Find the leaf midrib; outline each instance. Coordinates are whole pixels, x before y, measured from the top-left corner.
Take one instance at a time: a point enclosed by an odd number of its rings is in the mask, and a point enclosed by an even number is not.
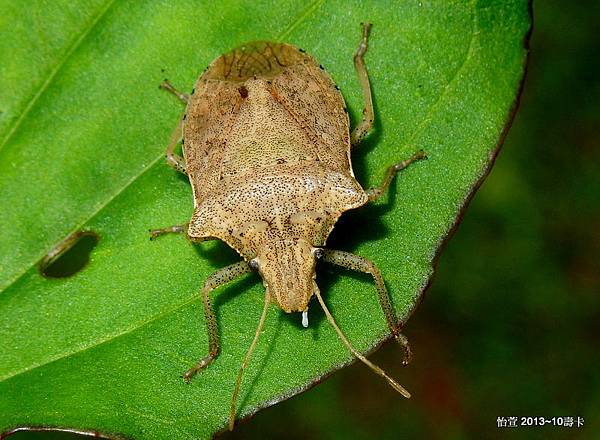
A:
[[[197,293],[183,301],[163,310],[147,319],[139,322],[107,337],[99,339],[89,345],[80,347],[76,350],[63,353],[50,357],[43,362],[29,366],[25,368],[4,376],[0,376],[0,381],[5,381],[38,368],[55,362],[73,355],[79,354],[132,333],[150,324],[174,313],[180,310],[194,301],[199,299]]]

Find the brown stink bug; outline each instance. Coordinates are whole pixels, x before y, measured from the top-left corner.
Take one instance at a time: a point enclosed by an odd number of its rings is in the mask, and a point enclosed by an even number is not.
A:
[[[220,239],[237,251],[244,260],[219,270],[207,278],[201,292],[209,342],[209,354],[183,374],[186,382],[215,359],[220,349],[216,320],[209,296],[211,291],[243,274],[256,270],[262,278],[265,289],[264,308],[252,343],[240,368],[231,403],[230,428],[234,425],[237,398],[242,377],[262,329],[269,305],[272,300],[286,313],[301,312],[303,326],[308,326],[308,306],[312,295],[316,296],[330,323],[349,350],[407,398],[411,395],[384,372],[355,350],[336,324],[325,304],[315,281],[315,267],[318,259],[333,264],[372,275],[386,320],[395,338],[405,348],[405,364],[409,359],[410,351],[379,270],[371,261],[347,252],[324,248],[326,240],[341,214],[376,199],[387,189],[395,174],[413,162],[426,157],[421,150],[407,160],[390,166],[380,186],[365,191],[355,179],[350,160],[350,152],[371,128],[374,114],[369,79],[363,59],[367,46],[370,24],[362,27],[362,38],[354,59],[365,103],[362,120],[350,134],[348,117],[343,97],[330,77],[310,55],[288,44],[260,42],[246,44],[214,60],[198,80],[191,95],[180,93],[166,81],[161,85],[188,105],[166,151],[166,158],[169,165],[188,176],[193,189],[194,213],[189,223],[151,231],[151,238],[170,232],[185,232],[190,240],[197,242],[209,239]],[[182,138],[183,158],[173,151]]]

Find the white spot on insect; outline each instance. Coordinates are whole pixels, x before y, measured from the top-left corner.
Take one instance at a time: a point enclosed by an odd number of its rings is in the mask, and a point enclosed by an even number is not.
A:
[[[302,324],[304,328],[307,328],[308,326],[308,311],[306,310],[302,312]]]
[[[255,270],[258,270],[259,266],[259,263],[257,258],[255,258],[251,260],[250,259],[249,263],[248,263],[251,268]]]

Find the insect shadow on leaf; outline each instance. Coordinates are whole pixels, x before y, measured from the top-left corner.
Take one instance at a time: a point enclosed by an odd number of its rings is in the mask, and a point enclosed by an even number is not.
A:
[[[81,271],[89,262],[91,253],[96,246],[100,238],[98,234],[90,230],[81,231],[76,231],[69,235],[55,246],[40,262],[38,266],[39,271],[45,278],[65,278],[70,277]]]

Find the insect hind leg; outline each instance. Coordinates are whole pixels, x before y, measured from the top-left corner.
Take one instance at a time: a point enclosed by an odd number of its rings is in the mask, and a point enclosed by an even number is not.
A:
[[[380,197],[388,188],[396,174],[400,171],[406,168],[411,164],[415,162],[420,160],[427,159],[426,153],[422,150],[421,149],[408,159],[390,166],[386,171],[384,178],[381,184],[378,186],[370,188],[367,192],[367,194],[369,201],[373,201]]]
[[[359,144],[364,137],[369,132],[372,127],[374,118],[374,112],[370,82],[367,69],[363,58],[368,48],[368,39],[371,27],[371,23],[362,23],[362,38],[358,48],[354,56],[354,64],[361,86],[364,101],[364,105],[361,122],[354,128],[351,134],[351,143],[353,147]]]

